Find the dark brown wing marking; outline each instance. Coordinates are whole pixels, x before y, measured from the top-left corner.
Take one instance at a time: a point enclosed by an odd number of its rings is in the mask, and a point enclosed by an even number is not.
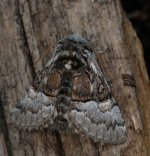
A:
[[[91,99],[92,97],[92,95],[93,91],[91,87],[92,87],[92,84],[89,77],[88,73],[84,72],[82,74],[74,77],[73,84],[72,99],[72,100],[77,101],[86,101]]]

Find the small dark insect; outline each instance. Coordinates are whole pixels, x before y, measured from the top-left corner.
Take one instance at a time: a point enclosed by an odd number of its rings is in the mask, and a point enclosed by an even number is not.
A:
[[[132,75],[126,74],[122,74],[122,79],[125,86],[136,87],[135,81]]]
[[[93,139],[95,141],[100,141],[101,143],[118,144],[125,142],[126,138],[126,127],[118,106],[115,99],[112,95],[106,79],[97,63],[95,54],[90,44],[83,38],[79,34],[75,34],[66,37],[57,43],[53,56],[44,67],[43,71],[41,71],[35,80],[33,87],[30,88],[27,94],[13,110],[12,112],[12,116],[14,123],[18,128],[26,130],[35,130],[41,129],[48,128],[52,130],[64,130],[70,128],[75,131],[81,132]]]

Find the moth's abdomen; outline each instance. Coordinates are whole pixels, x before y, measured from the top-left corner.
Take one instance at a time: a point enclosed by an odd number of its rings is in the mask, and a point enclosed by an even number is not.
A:
[[[57,107],[58,114],[65,114],[67,111],[70,105],[71,100],[72,86],[73,86],[72,81],[72,73],[70,72],[64,72],[62,76],[60,88],[58,92],[56,104],[56,109]]]

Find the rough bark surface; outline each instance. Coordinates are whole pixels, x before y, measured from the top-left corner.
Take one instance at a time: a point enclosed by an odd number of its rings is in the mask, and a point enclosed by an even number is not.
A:
[[[0,86],[0,156],[49,156],[100,156],[145,156],[150,154],[150,122],[149,118],[150,110],[150,96],[149,81],[147,75],[143,58],[143,53],[141,45],[132,27],[123,12],[119,0],[62,0],[1,0],[0,3]],[[44,65],[51,56],[56,42],[65,36],[73,33],[78,33],[89,40],[93,45],[99,62],[109,82],[113,94],[117,100],[126,123],[128,131],[128,138],[125,143],[117,146],[113,145],[102,145],[99,143],[95,143],[81,135],[64,133],[56,133],[48,131],[34,132],[24,132],[16,130],[10,123],[10,112],[17,102],[26,94],[26,90],[31,86],[38,71],[42,69]],[[135,82],[135,86],[129,83],[129,86],[125,85],[124,75],[134,76]]]

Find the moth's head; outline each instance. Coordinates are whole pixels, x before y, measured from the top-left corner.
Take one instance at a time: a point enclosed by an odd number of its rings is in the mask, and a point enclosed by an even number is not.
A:
[[[87,67],[90,60],[95,57],[95,56],[91,47],[88,41],[79,35],[77,34],[73,34],[75,35],[70,35],[59,41],[57,45],[56,44],[55,54],[54,52],[53,62],[56,68],[70,70],[74,71],[78,71],[82,70],[82,69]]]

